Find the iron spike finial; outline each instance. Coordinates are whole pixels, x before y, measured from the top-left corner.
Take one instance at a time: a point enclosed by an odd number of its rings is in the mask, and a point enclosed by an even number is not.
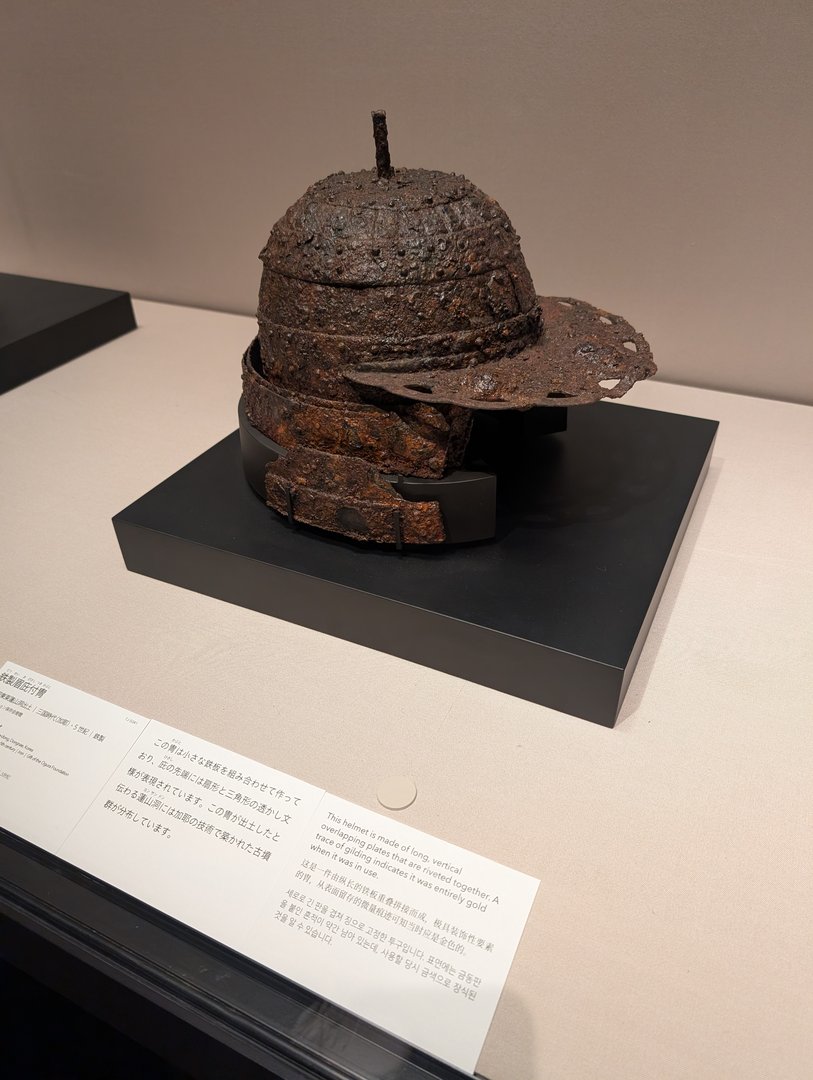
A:
[[[379,179],[390,179],[393,175],[388,142],[388,134],[385,110],[374,110],[372,114],[374,139],[376,152],[376,166]]]

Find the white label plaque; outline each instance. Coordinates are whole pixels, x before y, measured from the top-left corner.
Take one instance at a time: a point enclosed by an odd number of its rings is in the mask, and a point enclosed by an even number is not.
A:
[[[61,683],[44,678],[16,664],[6,663],[0,670],[0,823],[4,828],[55,854],[110,774],[149,723],[147,719]]]
[[[332,795],[288,775],[154,720],[149,720],[8,662],[0,671],[0,825],[446,1061],[473,1072],[538,887],[537,880]]]
[[[458,1067],[473,1072],[538,887],[538,880],[326,793],[287,872],[279,878],[257,925],[248,929],[252,957],[289,974],[313,990]]]
[[[299,852],[303,832],[324,791],[208,742],[153,720],[117,766],[59,853],[60,857],[216,939],[245,952],[235,935],[260,913],[267,888],[289,856]]]

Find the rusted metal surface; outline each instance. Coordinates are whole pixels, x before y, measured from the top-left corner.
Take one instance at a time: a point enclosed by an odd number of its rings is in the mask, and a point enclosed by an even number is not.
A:
[[[414,362],[432,356],[438,366],[460,367],[475,350],[486,360],[533,344],[539,337],[540,318],[532,282],[520,250],[518,238],[500,207],[462,177],[423,170],[397,170],[391,180],[379,180],[373,170],[351,174],[337,174],[315,184],[277,223],[261,256],[264,262],[258,317],[264,372],[278,384],[335,398],[354,400],[359,396],[345,377],[346,369],[377,362]]]
[[[468,356],[468,368],[451,370],[423,361],[415,364],[369,363],[347,371],[347,378],[357,386],[382,390],[418,401],[455,404],[468,409],[517,409],[542,406],[580,405],[623,396],[636,381],[649,377],[656,370],[647,341],[622,318],[572,298],[539,297],[544,326],[537,344],[497,360],[489,360],[481,353]]]
[[[256,356],[258,350],[256,339],[243,358],[243,393],[246,412],[252,425],[284,448],[306,447],[356,457],[389,472],[437,479],[461,463],[471,421],[469,410],[452,407],[442,410],[419,403],[395,399],[387,409],[368,404],[302,395],[272,383],[256,369]]]
[[[380,475],[376,469],[353,457],[326,454],[320,451],[298,448],[269,464],[266,473],[266,492],[268,505],[293,520],[360,540],[374,540],[385,543],[429,544],[440,543],[445,539],[445,530],[438,502],[414,502],[403,499]]]
[[[378,179],[390,179],[393,174],[388,143],[388,136],[386,120],[386,113],[382,110],[374,110],[372,114],[376,155],[376,166]]]
[[[392,504],[382,497],[381,472],[436,477],[462,464],[474,409],[520,409],[541,405],[577,405],[620,395],[656,370],[646,341],[627,322],[576,299],[537,297],[513,227],[501,206],[462,176],[430,170],[391,168],[385,114],[373,113],[376,169],[334,174],[312,185],[276,224],[260,256],[263,263],[258,312],[258,341],[244,363],[244,387],[248,416],[263,433],[290,450],[314,451],[317,458],[292,456],[269,471],[269,504],[294,518],[354,537],[393,543]],[[431,520],[425,510],[407,512],[399,526],[404,542],[441,542],[444,538],[438,511]],[[337,513],[343,497],[349,514]],[[287,501],[293,487],[299,498]]]

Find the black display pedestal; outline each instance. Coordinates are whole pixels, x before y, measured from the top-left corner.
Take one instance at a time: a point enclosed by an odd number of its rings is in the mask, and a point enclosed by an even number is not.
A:
[[[360,544],[287,523],[262,503],[245,481],[236,431],[116,516],[113,523],[129,569],[401,657],[608,726],[613,725],[708,466],[718,422],[625,406],[601,404],[569,409],[568,431],[540,440],[537,455],[498,480],[497,537],[484,543],[403,551]]]
[[[95,348],[135,328],[136,324],[129,293],[9,274],[0,273],[0,393],[7,391]]]

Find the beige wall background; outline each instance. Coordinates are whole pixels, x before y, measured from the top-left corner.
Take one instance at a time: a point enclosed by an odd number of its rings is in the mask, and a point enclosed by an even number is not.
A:
[[[140,297],[241,312],[254,311],[260,267],[256,257],[273,223],[312,181],[330,172],[373,165],[370,108],[387,108],[393,163],[461,171],[504,205],[518,231],[538,292],[578,296],[626,316],[648,336],[665,379],[782,398],[812,401],[813,8],[808,0],[624,0],[623,4],[596,0],[413,0],[396,4],[380,0],[0,0],[0,270],[123,288]]]

